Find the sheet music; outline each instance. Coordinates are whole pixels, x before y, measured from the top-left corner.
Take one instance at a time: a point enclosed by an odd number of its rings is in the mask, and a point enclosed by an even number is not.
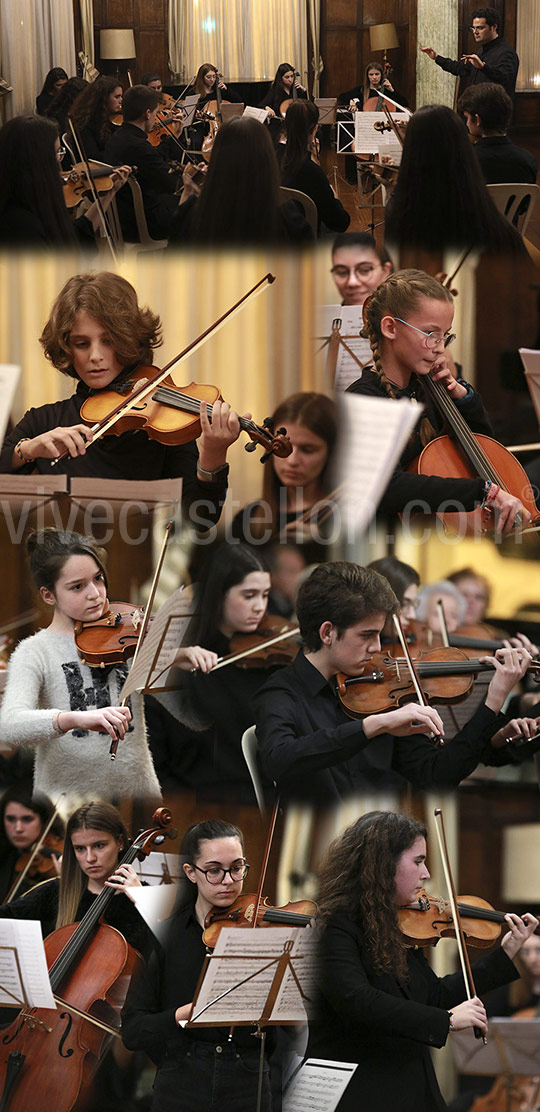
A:
[[[471,1030],[460,1031],[453,1033],[450,1042],[457,1067],[461,1072],[467,1074],[491,1075],[509,1071],[516,1075],[540,1075],[540,1023],[538,1019],[516,1021],[515,1019],[494,1017],[489,1020],[488,1043],[484,1046],[481,1040],[476,1040]]]
[[[378,153],[386,135],[391,134],[397,144],[398,142],[393,132],[380,132],[373,127],[376,122],[382,122],[387,126],[388,122],[385,112],[356,112],[354,120],[355,127],[354,154],[369,154]],[[394,113],[394,123],[407,121],[409,114],[402,111]]]
[[[313,1112],[334,1112],[353,1074],[357,1068],[357,1064],[313,1059],[308,1059],[294,1077],[283,1098],[283,1112],[306,1112],[306,1108]]]
[[[268,109],[264,108],[262,109],[254,107],[255,106],[246,105],[243,112],[243,116],[249,116],[256,119],[260,122],[264,124],[268,117]]]
[[[423,407],[414,401],[376,398],[347,393],[339,395],[341,437],[338,455],[337,472],[344,527],[352,538],[366,528],[374,514],[410,434],[421,414]]]
[[[133,692],[154,689],[164,686],[166,679],[166,674],[187,631],[193,614],[194,600],[191,588],[180,587],[167,599],[150,624],[142,647],[135,663],[131,668],[120,694],[120,701]]]
[[[16,389],[21,373],[21,366],[13,364],[0,364],[0,444],[3,443],[7,427],[13,404]]]
[[[195,94],[190,96],[185,97],[181,106],[184,113],[184,127],[190,127],[193,123],[194,118],[197,105],[200,98],[200,94]]]
[[[363,326],[362,306],[325,305],[319,307],[318,338],[328,339],[332,334],[335,321],[340,321],[339,332],[350,350],[359,362],[354,359],[342,343],[338,343],[334,382],[334,390],[344,391],[362,376],[362,367],[374,362],[369,342],[359,334]]]
[[[29,1006],[51,1009],[56,1009],[56,1004],[52,993],[47,966],[40,923],[34,920],[2,919],[0,923],[0,1005],[11,1004],[15,1001],[23,1001],[25,996]],[[18,970],[15,952],[17,952],[21,975]]]
[[[194,1023],[217,1024],[257,1023],[262,1016],[266,1000],[277,970],[277,962],[269,963],[281,955],[285,946],[292,940],[291,961],[304,993],[311,997],[318,933],[311,928],[297,927],[292,929],[279,927],[266,930],[223,928],[208,966],[193,1012],[193,1017],[197,1017],[204,1007],[226,990],[259,970],[256,976],[207,1008]],[[307,1023],[307,1015],[297,986],[289,968],[283,979],[269,1022]]]

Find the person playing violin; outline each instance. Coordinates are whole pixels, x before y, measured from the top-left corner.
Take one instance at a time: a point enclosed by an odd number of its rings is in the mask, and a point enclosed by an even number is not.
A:
[[[271,584],[270,575],[260,550],[241,543],[221,543],[207,558],[201,576],[198,611],[191,637],[205,658],[199,658],[197,671],[185,677],[189,708],[186,707],[186,693],[159,696],[159,705],[153,700],[145,700],[151,746],[161,781],[168,782],[172,773],[181,785],[195,790],[200,801],[254,802],[253,786],[242,751],[242,735],[253,723],[252,697],[269,675],[267,666],[243,667],[241,662],[212,671],[214,665],[232,652],[231,641],[237,634],[254,635],[263,623]],[[162,706],[174,713],[174,720],[163,714]],[[177,719],[186,723],[180,734]]]
[[[100,75],[93,83],[87,84],[74,103],[69,114],[78,132],[86,158],[105,162],[104,153],[107,142],[118,124],[113,121],[122,114],[123,89],[115,77]]]
[[[53,102],[55,98],[62,88],[68,82],[68,75],[62,67],[53,67],[46,75],[43,86],[36,99],[36,112],[40,115],[45,115],[47,110]]]
[[[44,830],[53,814],[54,808],[49,798],[40,793],[33,794],[30,787],[22,785],[9,787],[0,801],[0,903],[3,903],[28,862],[35,845],[39,842]],[[43,880],[58,875],[64,832],[64,822],[57,814],[47,837],[44,854],[37,855],[17,890],[18,895],[22,895]]]
[[[480,396],[468,382],[455,376],[455,370],[446,353],[455,336],[450,332],[454,315],[452,295],[441,283],[422,271],[410,269],[391,273],[364,304],[364,330],[373,352],[373,367],[363,369],[362,377],[349,387],[350,392],[373,397],[420,399],[425,409],[399,461],[399,468],[393,475],[379,505],[382,515],[408,514],[414,501],[414,513],[435,513],[442,502],[450,501],[462,511],[470,511],[479,506],[486,506],[497,515],[497,528],[504,533],[510,532],[519,513],[525,525],[531,516],[518,499],[490,481],[479,478],[451,478],[407,473],[406,469],[429,441],[440,434],[444,420],[422,389],[422,379],[427,375],[444,386],[456,407],[473,432],[491,435],[491,427]]]
[[[180,852],[189,892],[182,885],[177,906],[169,922],[164,948],[154,955],[142,977],[132,982],[123,1012],[122,1039],[130,1050],[144,1050],[158,1066],[151,1112],[201,1112],[216,1112],[220,1109],[250,1110],[255,1107],[258,1087],[260,1048],[255,1044],[250,1027],[235,1027],[232,1038],[227,1039],[225,1028],[185,1028],[180,1025],[188,1018],[206,950],[202,937],[205,918],[213,907],[229,908],[241,893],[249,868],[245,854],[243,835],[238,828],[223,820],[213,819],[192,825],[184,836]],[[270,1112],[271,1102],[268,1065],[264,1065],[261,1109]]]
[[[168,161],[160,145],[156,147],[146,140],[158,122],[159,94],[152,88],[137,84],[125,92],[123,103],[123,124],[109,136],[103,154],[103,159],[115,165],[121,163],[136,167],[135,174],[141,188],[144,210],[150,235],[155,239],[167,238],[170,226],[178,207],[179,199],[177,195],[180,181],[177,171],[170,173]],[[127,189],[119,195],[117,202],[124,239],[135,242],[139,239],[131,191]]]
[[[62,185],[61,162],[67,151],[61,146],[56,120],[40,116],[20,116],[10,119],[0,130],[0,245],[18,248],[83,247],[96,252],[96,237],[101,228],[101,219],[97,204],[93,201],[84,214],[72,221],[67,207]],[[130,171],[128,166],[119,166],[111,172],[112,188],[100,195],[102,208],[105,213],[116,193],[124,184]]]
[[[53,611],[50,626],[23,640],[11,655],[0,720],[3,741],[9,745],[30,747],[35,750],[34,789],[51,796],[66,792],[63,808],[70,808],[90,793],[109,800],[123,796],[128,783],[133,797],[160,802],[160,789],[146,740],[142,697],[136,695],[125,708],[116,705],[128,669],[124,663],[105,669],[91,668],[79,658],[73,638],[76,621],[100,618],[108,601],[105,553],[94,542],[78,534],[48,529],[28,536],[27,545],[31,575],[45,605]],[[109,745],[117,736],[120,740],[116,762],[109,760]]]
[[[407,945],[398,925],[398,908],[414,902],[430,875],[426,866],[426,826],[407,815],[381,811],[364,814],[334,841],[321,864],[318,903],[325,927],[321,942],[319,974],[320,998],[315,1020],[310,1026],[309,1057],[358,1063],[338,1107],[339,1112],[355,1112],[361,1106],[377,1112],[399,1107],[399,1112],[441,1112],[446,1108],[432,1067],[430,1049],[444,1046],[454,1031],[476,1028],[487,1033],[486,1011],[479,995],[468,1001],[461,971],[441,978],[435,975],[420,948]],[[473,964],[473,976],[478,994],[518,979],[513,960],[539,923],[530,912],[520,916],[512,913],[504,916],[506,932],[499,948]]]
[[[161,76],[157,73],[152,72],[142,75],[140,85],[151,89],[159,94],[158,125],[160,121],[167,125],[167,130],[162,131],[159,140],[160,151],[167,160],[178,161],[181,157],[186,148],[186,141],[183,135],[183,128],[185,115],[181,105],[175,105],[175,100],[170,94],[164,91]]]
[[[300,587],[296,608],[303,648],[292,664],[276,672],[253,698],[262,771],[275,782],[282,797],[328,803],[365,791],[384,790],[401,782],[395,774],[422,789],[456,787],[479,763],[500,764],[509,760],[499,733],[507,722],[500,712],[514,684],[524,675],[532,658],[524,648],[499,649],[493,660],[495,669],[484,702],[448,746],[436,747],[429,735],[444,736],[444,725],[436,709],[415,702],[353,721],[348,719],[335,693],[335,675],[356,676],[369,672],[372,655],[380,651],[380,639],[387,617],[398,610],[398,602],[387,581],[379,574],[353,563],[329,562],[316,568]]]
[[[58,473],[102,478],[151,480],[179,476],[183,479],[183,507],[203,506],[207,527],[219,517],[226,494],[228,470],[226,456],[228,448],[238,437],[240,428],[237,416],[225,402],[214,402],[211,425],[207,417],[205,402],[201,406],[202,433],[198,451],[194,442],[176,446],[167,446],[148,438],[143,430],[102,438],[93,446],[91,430],[80,421],[80,406],[91,394],[122,382],[137,365],[153,362],[153,351],[161,341],[161,327],[158,315],[139,305],[136,291],[122,276],[108,272],[75,275],[67,281],[54,303],[40,340],[50,362],[63,374],[77,381],[77,389],[70,398],[29,410],[6,438],[0,456],[0,472],[17,474],[49,473],[52,461],[63,452],[69,453],[58,465]]]

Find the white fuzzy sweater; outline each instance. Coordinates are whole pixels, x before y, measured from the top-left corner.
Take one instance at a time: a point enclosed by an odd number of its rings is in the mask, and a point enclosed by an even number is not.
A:
[[[67,793],[62,809],[71,809],[82,801],[97,798],[108,801],[125,795],[157,801],[161,799],[160,788],[146,740],[143,701],[140,696],[131,697],[132,718],[129,731],[118,746],[117,759],[113,762],[109,757],[110,735],[76,728],[58,737],[52,724],[59,711],[84,711],[118,704],[118,697],[127,673],[127,665],[104,670],[83,664],[77,654],[72,635],[59,634],[45,629],[22,641],[13,653],[9,662],[7,683],[0,715],[0,735],[4,743],[35,749],[34,788],[55,799],[62,790]]]

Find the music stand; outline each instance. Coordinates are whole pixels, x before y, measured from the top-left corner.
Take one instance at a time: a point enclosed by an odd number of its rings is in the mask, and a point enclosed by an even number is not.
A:
[[[223,123],[224,123],[237,116],[243,115],[245,106],[244,103],[226,103],[222,102],[221,109],[221,118]]]
[[[336,124],[337,98],[315,98],[314,102],[319,111],[319,125],[332,125]]]
[[[490,1076],[504,1074],[510,1077],[524,1075],[534,1076],[540,1074],[540,1025],[538,1020],[519,1020],[495,1017],[489,1020],[488,1042],[485,1047],[481,1040],[476,1040],[471,1030],[453,1032],[450,1041],[457,1069],[464,1074],[477,1074]]]

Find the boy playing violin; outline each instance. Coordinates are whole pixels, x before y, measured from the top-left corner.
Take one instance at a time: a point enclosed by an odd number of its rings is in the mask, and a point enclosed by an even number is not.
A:
[[[318,566],[300,588],[297,601],[297,616],[304,647],[292,665],[278,671],[255,696],[256,724],[263,771],[276,782],[279,793],[294,799],[323,800],[328,803],[362,791],[385,790],[402,782],[401,777],[422,790],[456,787],[480,763],[502,765],[513,758],[496,751],[505,744],[509,726],[501,711],[509,692],[526,671],[532,659],[524,647],[500,649],[493,659],[494,673],[483,703],[448,746],[436,747],[431,737],[445,736],[442,720],[435,709],[415,702],[351,722],[334,692],[336,673],[357,677],[367,671],[372,655],[380,650],[380,636],[387,617],[398,610],[397,599],[385,578],[354,563],[332,562]]]
[[[59,293],[40,338],[46,356],[61,373],[77,380],[76,390],[69,398],[29,410],[5,440],[0,456],[0,473],[49,473],[52,461],[65,452],[67,456],[58,463],[58,473],[108,479],[152,480],[179,477],[183,479],[183,502],[190,507],[199,500],[204,504],[205,517],[212,523],[218,520],[227,490],[227,449],[238,437],[240,429],[238,417],[226,402],[216,401],[213,406],[211,424],[208,419],[205,403],[201,403],[201,434],[198,451],[195,441],[171,447],[150,438],[141,430],[103,437],[92,444],[92,431],[80,420],[80,408],[89,396],[112,387],[118,391],[136,368],[152,362],[154,349],[162,342],[160,317],[148,308],[139,306],[136,291],[124,278],[111,272],[73,275]]]

